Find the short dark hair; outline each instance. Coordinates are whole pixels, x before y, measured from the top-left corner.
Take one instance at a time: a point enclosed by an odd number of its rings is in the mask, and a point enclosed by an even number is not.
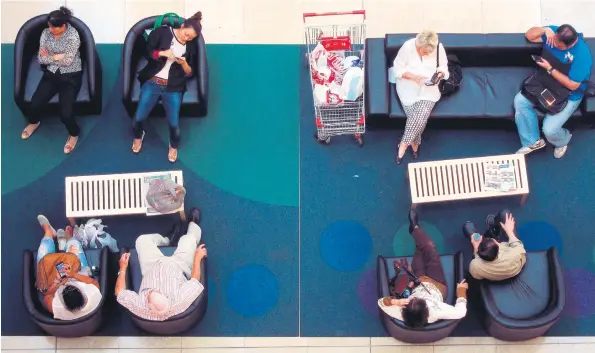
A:
[[[407,306],[402,309],[402,314],[404,323],[408,326],[414,328],[419,328],[424,326],[427,324],[429,315],[429,310],[425,300],[420,298],[412,298]]]
[[[484,237],[479,245],[478,250],[478,256],[485,261],[489,262],[493,261],[497,258],[499,250],[499,246],[496,241],[492,238]]]
[[[72,17],[72,11],[69,9],[63,6],[62,6],[57,10],[55,10],[49,13],[47,17],[47,20],[50,25],[54,27],[60,27],[67,23]]]
[[[578,34],[575,28],[572,26],[568,24],[564,24],[560,26],[559,26],[556,31],[558,41],[559,40],[567,46],[570,46],[575,43],[578,38]]]
[[[70,285],[66,285],[62,292],[62,297],[65,305],[68,310],[72,312],[80,310],[85,304],[85,299],[82,293],[76,286]]]

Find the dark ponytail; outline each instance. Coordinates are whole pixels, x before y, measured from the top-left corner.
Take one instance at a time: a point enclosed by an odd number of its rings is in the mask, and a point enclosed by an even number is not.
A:
[[[61,6],[58,10],[51,11],[48,15],[48,19],[47,19],[50,24],[55,27],[59,27],[67,23],[72,17],[72,11],[66,7],[65,6]]]

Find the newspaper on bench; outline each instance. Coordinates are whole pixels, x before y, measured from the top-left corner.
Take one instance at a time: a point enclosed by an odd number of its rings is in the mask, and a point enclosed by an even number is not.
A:
[[[484,190],[489,191],[499,191],[504,192],[515,191],[517,187],[515,175],[514,166],[508,163],[484,162],[484,173],[485,179]]]
[[[165,173],[167,174],[148,176],[143,177],[143,192],[146,197],[146,215],[148,216],[172,213],[180,209],[183,205],[186,191],[182,186],[175,183],[170,173]]]

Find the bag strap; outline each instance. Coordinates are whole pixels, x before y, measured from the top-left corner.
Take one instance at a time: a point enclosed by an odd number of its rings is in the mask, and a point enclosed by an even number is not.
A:
[[[162,15],[157,18],[154,24],[153,29],[157,29],[163,25],[163,20],[167,17],[169,20],[170,26],[178,26],[180,17],[176,13],[170,12]]]
[[[437,46],[437,57],[436,68],[438,69],[440,65],[440,41]]]
[[[581,85],[585,84],[587,86],[586,89],[579,88],[578,90],[588,97],[595,97],[595,82],[588,80],[586,80],[581,82]]]

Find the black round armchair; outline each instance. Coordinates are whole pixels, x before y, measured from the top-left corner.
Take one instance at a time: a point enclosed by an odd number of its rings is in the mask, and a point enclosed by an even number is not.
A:
[[[152,29],[156,21],[159,16],[152,16],[139,21],[130,29],[126,36],[123,47],[122,59],[123,95],[122,97],[124,105],[130,117],[134,116],[139,101],[140,93],[140,83],[137,78],[139,72],[146,64],[148,55],[146,41],[144,37],[145,31]],[[207,115],[208,97],[208,71],[206,47],[202,33],[194,40],[197,40],[197,47],[196,62],[188,64],[195,70],[187,83],[187,90],[184,94],[180,114],[182,116],[190,116],[199,117]],[[153,110],[151,115],[164,116],[165,111],[161,103],[158,103]],[[163,25],[170,25],[168,16],[163,19]],[[174,23],[173,26],[180,25]]]
[[[510,341],[520,341],[532,339],[543,335],[556,323],[562,314],[566,301],[563,275],[556,248],[553,247],[546,251],[527,252],[527,261],[519,275],[511,279],[497,282],[482,280],[480,284],[482,299],[486,312],[484,323],[487,331],[491,336],[501,340]]]
[[[449,336],[457,326],[460,320],[441,320],[427,325],[421,328],[412,328],[405,325],[402,321],[392,318],[379,308],[381,318],[383,325],[390,336],[400,341],[418,344],[435,342]],[[460,251],[453,255],[442,255],[440,258],[443,268],[448,289],[448,293],[445,302],[449,304],[454,305],[456,301],[456,285],[464,278],[463,271],[463,256]],[[388,257],[378,256],[377,261],[378,296],[383,297],[390,296],[389,285],[389,281],[395,274],[393,261],[402,257]],[[412,263],[412,257],[408,257],[408,263]]]
[[[42,304],[43,298],[41,293],[36,287],[36,282],[37,264],[36,260],[37,252],[26,250],[23,257],[23,293],[24,303],[26,308],[34,322],[50,335],[60,337],[80,337],[92,335],[102,325],[104,305],[108,295],[112,294],[113,290],[108,290],[108,275],[109,271],[108,266],[108,248],[100,249],[88,249],[84,251],[90,266],[99,267],[99,273],[96,279],[99,283],[102,297],[101,301],[97,308],[92,312],[85,316],[74,320],[60,320],[54,319],[52,314],[46,310]]]
[[[163,321],[157,321],[147,320],[130,313],[133,323],[138,327],[148,332],[159,335],[169,335],[178,334],[198,325],[203,318],[207,310],[208,302],[208,282],[207,259],[206,256],[201,263],[201,271],[200,282],[203,286],[204,290],[186,311]],[[121,247],[121,254],[130,252],[130,256],[128,270],[126,278],[126,287],[138,293],[142,280],[142,274],[137,251],[135,249],[131,250]],[[165,246],[159,248],[165,256],[172,256],[176,249],[176,246]]]
[[[46,13],[32,18],[23,24],[16,37],[14,48],[14,100],[23,113],[27,114],[31,99],[43,75],[42,67],[38,61],[38,54],[41,34],[48,26]],[[81,42],[80,54],[83,65],[82,85],[77,97],[74,108],[76,115],[93,115],[101,113],[102,107],[102,69],[92,32],[86,24],[76,17],[72,17],[69,23],[78,31]],[[59,110],[58,96],[56,94],[50,101],[47,109],[49,114],[57,114]]]

